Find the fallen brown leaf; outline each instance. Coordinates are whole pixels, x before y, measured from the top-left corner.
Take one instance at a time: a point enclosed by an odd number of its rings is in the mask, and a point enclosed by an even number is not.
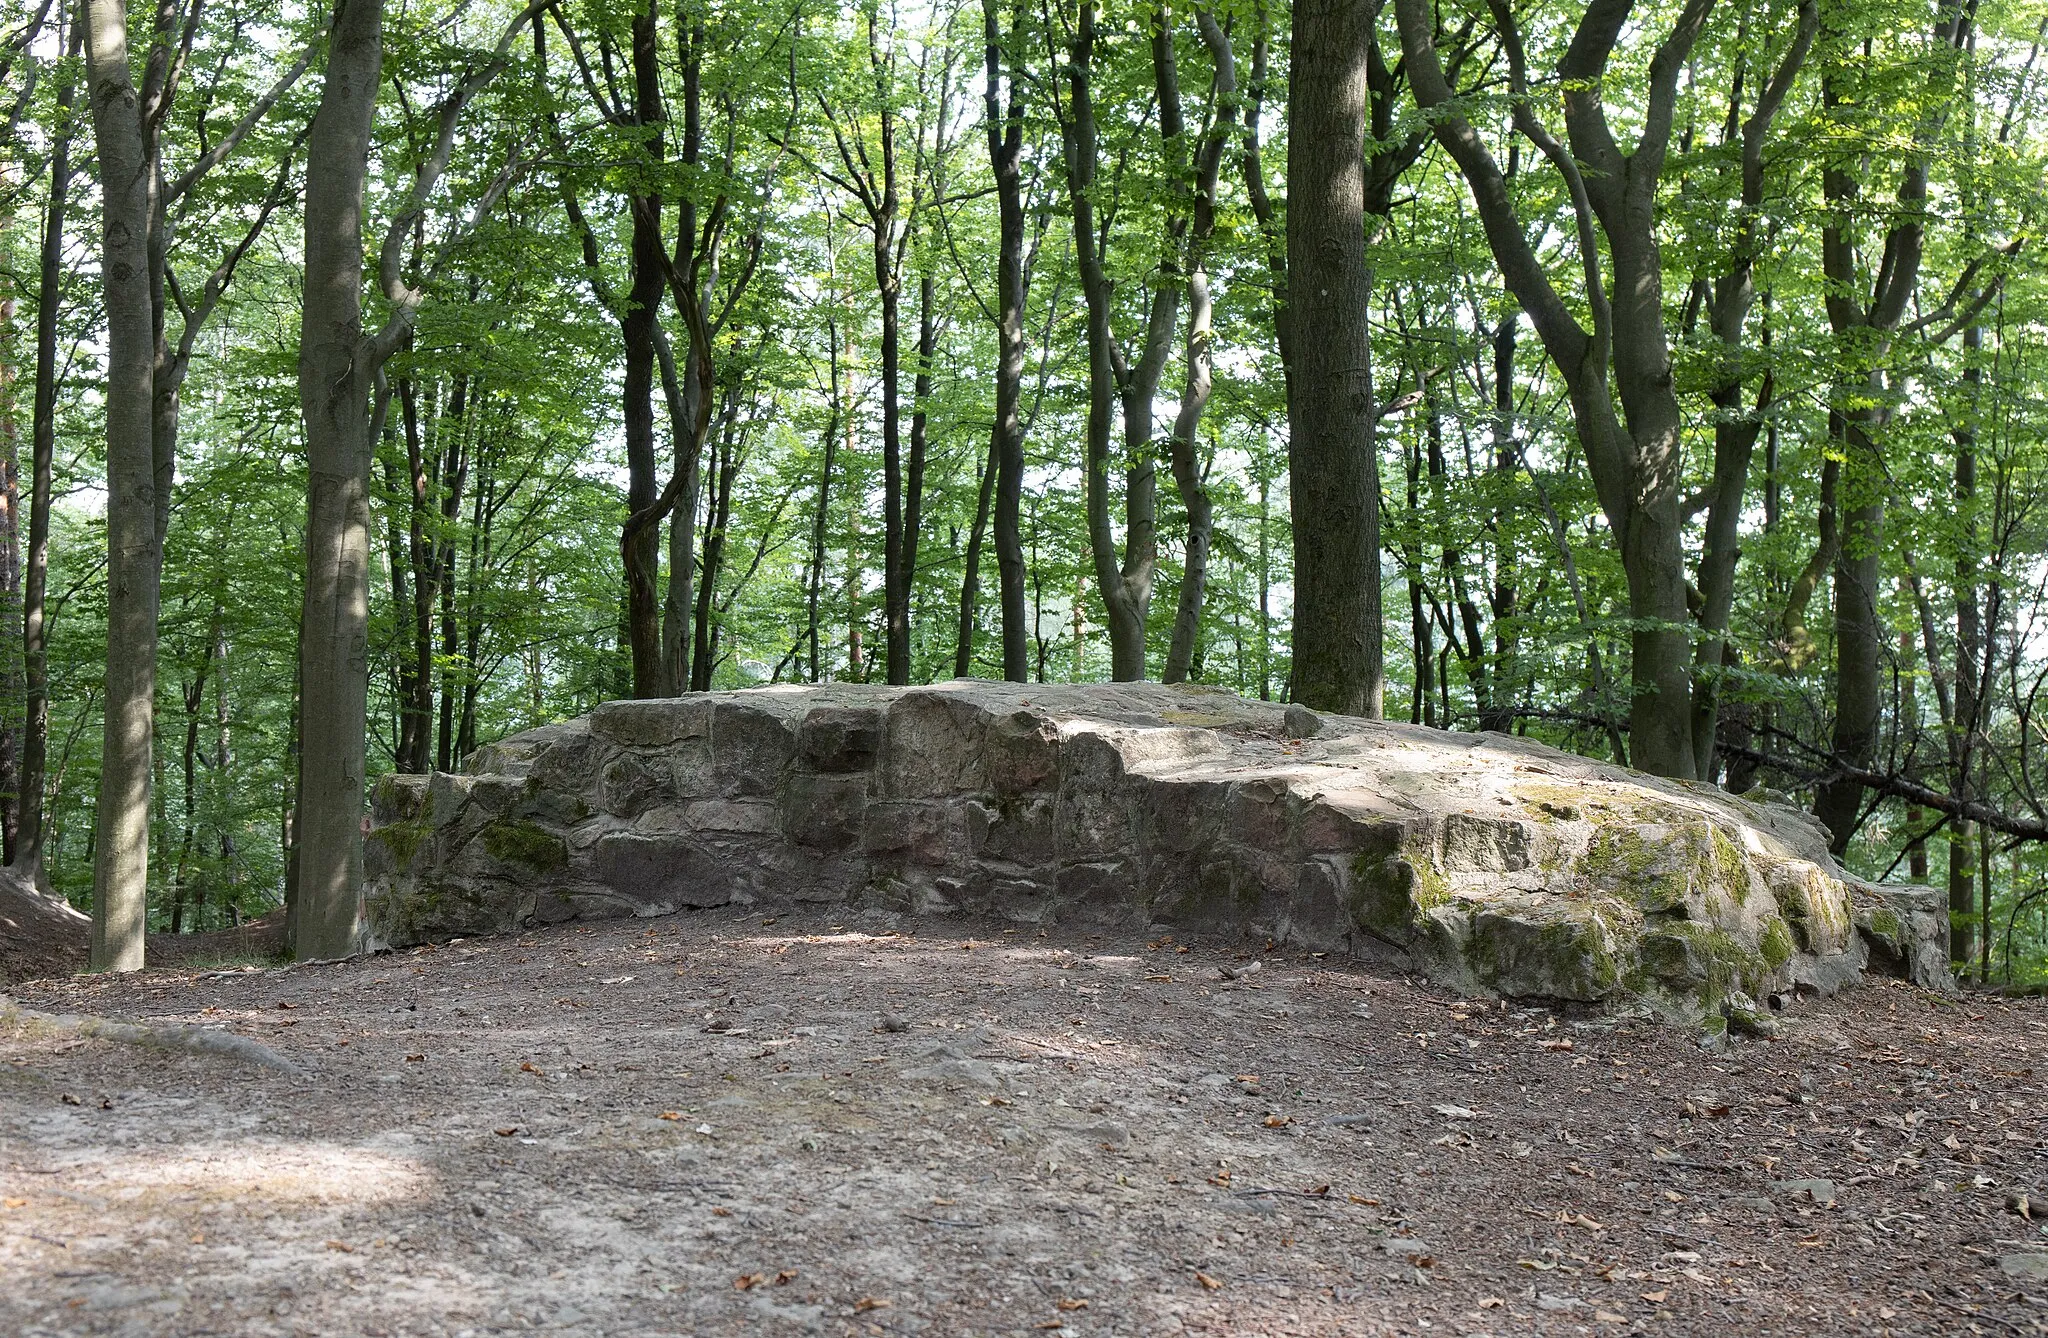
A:
[[[332,1251],[347,1253],[354,1253],[354,1247],[340,1240],[331,1239],[324,1242],[326,1248]]]
[[[518,1131],[518,1126],[513,1126],[509,1127],[503,1127],[494,1129],[494,1133],[498,1136],[503,1137],[510,1137],[516,1135]]]
[[[862,1313],[891,1306],[891,1302],[884,1298],[869,1296],[863,1296],[855,1302],[854,1307],[855,1313]]]
[[[767,1281],[767,1275],[760,1273],[752,1273],[750,1274],[742,1274],[735,1278],[734,1287],[738,1290],[749,1290]]]
[[[1062,1298],[1056,1302],[1056,1308],[1065,1311],[1076,1311],[1089,1309],[1089,1301],[1084,1298]]]
[[[1204,1272],[1198,1270],[1195,1274],[1196,1281],[1206,1290],[1214,1290],[1221,1289],[1224,1285],[1222,1281]]]

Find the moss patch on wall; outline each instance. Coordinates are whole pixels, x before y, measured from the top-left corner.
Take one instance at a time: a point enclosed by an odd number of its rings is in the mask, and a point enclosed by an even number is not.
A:
[[[541,873],[555,873],[568,866],[567,846],[561,837],[551,834],[533,822],[521,819],[498,819],[484,826],[478,834],[486,850],[492,857],[504,863],[521,865]]]

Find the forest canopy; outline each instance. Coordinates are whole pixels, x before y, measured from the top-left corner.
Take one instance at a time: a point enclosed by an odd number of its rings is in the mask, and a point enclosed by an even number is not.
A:
[[[0,827],[13,871],[94,912],[97,965],[139,966],[144,933],[215,929],[290,903],[294,950],[328,958],[359,946],[363,797],[379,773],[454,770],[481,744],[612,700],[781,682],[1164,679],[1441,729],[1500,731],[1810,809],[1865,877],[1946,883],[1957,963],[1989,983],[2048,977],[2048,817],[2041,777],[2048,528],[2048,288],[2039,259],[2048,170],[2048,5],[2039,0],[1483,0],[902,3],[873,0],[352,0],[306,7],[287,0],[6,0],[0,11]]]

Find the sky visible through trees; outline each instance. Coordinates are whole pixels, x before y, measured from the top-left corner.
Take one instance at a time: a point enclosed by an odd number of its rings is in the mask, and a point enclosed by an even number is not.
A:
[[[817,3],[812,0],[347,0],[332,8],[266,0],[0,0],[0,811],[9,865],[96,914],[95,961],[139,965],[142,932],[213,929],[291,901],[295,951],[334,957],[357,942],[363,794],[383,771],[452,770],[481,743],[615,699],[777,682],[1163,678],[1448,730],[1499,730],[1812,809],[1859,873],[1947,885],[1957,961],[1990,982],[2048,977],[2048,796],[2042,788],[2048,558],[2048,294],[2041,263],[2048,139],[2048,5],[2038,0],[1604,0],[1560,6],[1493,0]]]

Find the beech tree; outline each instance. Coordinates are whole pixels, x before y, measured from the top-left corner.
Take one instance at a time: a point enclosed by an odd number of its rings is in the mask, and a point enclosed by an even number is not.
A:
[[[297,952],[328,957],[360,946],[363,796],[383,770],[451,770],[495,738],[624,696],[830,680],[1166,678],[1445,728],[1512,732],[1741,792],[1762,784],[1812,804],[1858,872],[1947,883],[1958,959],[1985,978],[2048,970],[2038,806],[2038,562],[2048,547],[2041,285],[2029,249],[2043,207],[2044,22],[2026,0],[1653,5],[1126,3],[764,8],[747,0],[340,7],[298,26],[261,0],[122,16],[93,0],[36,0],[0,31],[5,281],[19,317],[19,595],[0,525],[0,604],[18,599],[22,642],[1,671],[0,832],[16,869],[85,904],[102,866],[105,960],[132,964],[141,932],[214,927],[289,901]]]

